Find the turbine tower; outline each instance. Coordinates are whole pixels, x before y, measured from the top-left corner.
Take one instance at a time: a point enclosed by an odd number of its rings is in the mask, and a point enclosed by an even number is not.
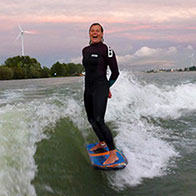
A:
[[[21,42],[22,48],[21,52],[22,50],[22,56],[24,56],[24,34],[32,34],[32,32],[28,31],[24,31],[19,23],[18,25],[20,32],[16,39],[17,41],[21,36]]]
[[[191,59],[191,66],[195,65],[193,64],[194,60],[194,55],[196,54],[192,53],[191,57],[190,55]]]

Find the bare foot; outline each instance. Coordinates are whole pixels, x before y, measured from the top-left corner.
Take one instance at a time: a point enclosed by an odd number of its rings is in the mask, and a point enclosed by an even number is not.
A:
[[[107,146],[105,142],[103,141],[104,142],[100,142],[89,150],[94,151],[101,148],[105,148]]]
[[[103,164],[103,165],[110,164],[111,164],[119,160],[119,159],[116,154],[116,150],[111,150],[113,151],[109,151],[110,154],[108,158]]]

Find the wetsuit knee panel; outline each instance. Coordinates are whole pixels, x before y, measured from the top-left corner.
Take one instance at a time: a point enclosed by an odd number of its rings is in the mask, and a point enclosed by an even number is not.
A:
[[[96,124],[96,121],[92,119],[88,119],[89,123],[92,125]]]
[[[95,121],[96,123],[101,125],[104,124],[104,119],[99,116],[97,117],[96,117]]]

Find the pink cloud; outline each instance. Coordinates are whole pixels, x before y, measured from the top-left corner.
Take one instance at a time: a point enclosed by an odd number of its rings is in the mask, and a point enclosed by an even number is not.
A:
[[[59,23],[64,23],[62,22],[69,23],[92,23],[92,21],[98,21],[102,23],[120,23],[125,21],[123,19],[115,18],[110,18],[102,16],[101,18],[97,16],[83,16],[77,15],[73,16],[65,15],[61,15],[57,16],[41,16],[36,19],[40,22]]]

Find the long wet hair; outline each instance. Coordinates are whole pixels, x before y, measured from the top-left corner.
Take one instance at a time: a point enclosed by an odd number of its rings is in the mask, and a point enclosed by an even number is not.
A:
[[[89,29],[89,33],[92,27],[97,25],[100,26],[102,34],[104,31],[103,26],[99,23],[95,23],[91,24],[91,25]],[[105,40],[102,38],[101,42],[103,42]],[[92,43],[90,39],[89,44],[91,44]]]

